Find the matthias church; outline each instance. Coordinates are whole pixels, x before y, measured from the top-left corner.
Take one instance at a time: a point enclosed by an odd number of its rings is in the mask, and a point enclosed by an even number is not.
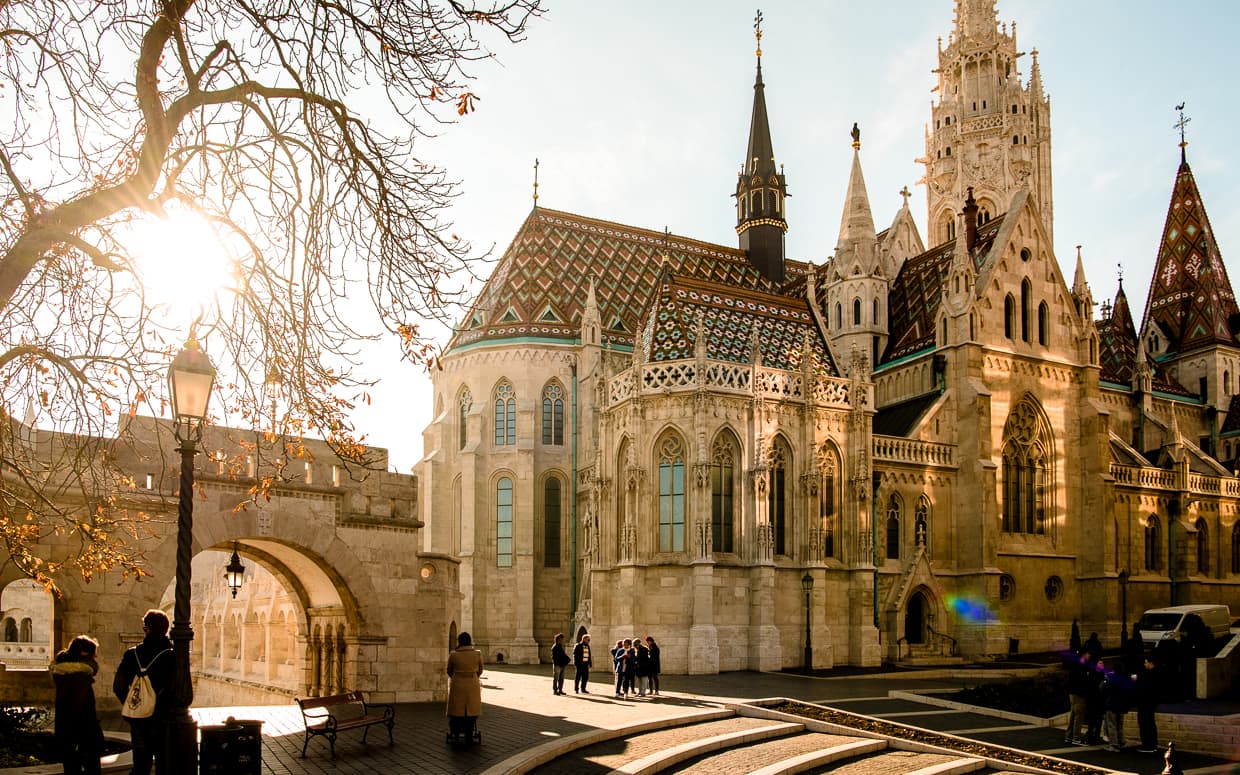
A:
[[[956,0],[952,32],[940,46],[923,156],[928,233],[920,234],[908,203],[877,222],[866,191],[860,130],[855,130],[838,240],[822,265],[784,256],[786,178],[771,138],[779,111],[768,112],[759,43],[747,148],[734,187],[737,241],[726,246],[536,205],[447,345],[434,379],[435,406],[418,469],[423,549],[459,561],[460,604],[453,625],[470,632],[489,660],[529,664],[545,656],[555,632],[591,633],[595,645],[649,633],[659,641],[667,673],[864,665],[956,656],[966,658],[1064,647],[1074,619],[1112,644],[1146,607],[1221,601],[1240,611],[1240,338],[1240,312],[1184,147],[1165,169],[1170,198],[1148,297],[1135,309],[1121,283],[1109,304],[1096,305],[1080,256],[1055,256],[1051,110],[1035,51],[1025,60],[991,0]],[[733,185],[721,177],[707,192]]]

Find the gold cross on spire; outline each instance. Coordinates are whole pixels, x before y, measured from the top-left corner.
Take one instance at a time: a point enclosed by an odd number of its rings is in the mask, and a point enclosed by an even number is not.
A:
[[[1179,115],[1179,119],[1172,127],[1179,130],[1181,141],[1179,145],[1182,151],[1182,160],[1184,156],[1184,150],[1188,144],[1186,140],[1186,126],[1192,119],[1185,116],[1184,110],[1186,103],[1182,102],[1174,107]]]
[[[762,55],[761,44],[762,33],[761,24],[763,20],[763,16],[760,9],[756,11],[754,23],[755,36],[757,44],[756,54],[759,59]]]
[[[538,182],[539,160],[536,158],[534,165],[533,197],[534,208],[537,208],[538,194]]]

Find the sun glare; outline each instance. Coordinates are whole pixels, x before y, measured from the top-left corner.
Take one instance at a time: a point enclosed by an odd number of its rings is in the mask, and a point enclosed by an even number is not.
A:
[[[228,247],[208,221],[195,214],[169,209],[166,218],[152,218],[135,224],[126,244],[134,261],[138,280],[144,289],[149,305],[175,308],[196,308],[210,305],[232,289],[235,265]]]

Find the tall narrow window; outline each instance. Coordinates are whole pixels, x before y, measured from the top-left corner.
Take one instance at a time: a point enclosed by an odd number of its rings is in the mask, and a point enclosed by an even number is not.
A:
[[[458,448],[463,450],[467,442],[467,419],[472,403],[472,395],[467,387],[462,390],[458,403]]]
[[[900,560],[901,514],[901,503],[898,495],[893,493],[890,497],[888,504],[886,526],[886,559]]]
[[[712,552],[731,553],[735,551],[734,543],[735,505],[734,497],[735,481],[735,465],[737,454],[737,447],[730,437],[722,433],[714,443],[712,449],[711,478],[711,512]]]
[[[835,557],[836,512],[837,457],[834,451],[828,448],[820,454],[821,478],[819,493],[819,507],[821,526],[822,557]]]
[[[658,448],[659,462],[659,552],[680,552],[684,550],[685,504],[684,465],[683,445],[680,439],[672,434],[662,440]]]
[[[1004,298],[1004,336],[1009,339],[1014,339],[1015,319],[1015,303],[1011,293]]]
[[[789,555],[787,537],[786,488],[788,456],[784,443],[776,442],[772,449],[769,462],[769,471],[768,512],[773,532],[774,543],[773,552],[778,555]]]
[[[1231,574],[1240,574],[1240,521],[1233,525],[1231,540]]]
[[[1202,575],[1208,575],[1210,572],[1210,548],[1209,529],[1205,519],[1198,519],[1195,526],[1197,531],[1197,563],[1198,573]]]
[[[914,526],[915,546],[927,548],[927,554],[929,547],[928,534],[928,525],[929,503],[925,495],[920,497],[915,514]]]
[[[1043,346],[1048,346],[1049,342],[1049,311],[1046,302],[1040,302],[1038,309],[1038,343]]]
[[[1151,515],[1147,518],[1144,533],[1144,565],[1146,571],[1159,571],[1161,567],[1161,548],[1162,542],[1161,538],[1160,521],[1156,516]]]
[[[497,531],[496,554],[498,567],[511,567],[513,563],[513,487],[511,479],[505,477],[498,480],[496,488],[496,523]]]
[[[1002,455],[1003,531],[1012,533],[1045,534],[1047,501],[1053,497],[1053,440],[1048,422],[1038,406],[1031,398],[1025,397],[1013,408],[1004,426],[1004,442]]]
[[[835,328],[838,330],[842,329],[842,305],[837,302],[835,306]]]
[[[1031,284],[1026,278],[1021,285],[1020,312],[1020,323],[1021,339],[1029,343],[1031,335],[1030,330],[1031,294]]]
[[[543,502],[544,520],[544,567],[551,568],[560,568],[561,544],[561,482],[557,477],[552,476],[547,478],[544,484]]]
[[[560,385],[553,383],[546,386],[543,393],[542,412],[542,441],[544,445],[564,445],[564,391]]]
[[[511,383],[504,381],[496,390],[496,397],[494,403],[494,414],[495,446],[506,446],[515,445],[515,428],[516,424],[515,407],[515,392]]]
[[[853,325],[861,325],[862,321],[861,302],[859,298],[855,298],[853,301]]]

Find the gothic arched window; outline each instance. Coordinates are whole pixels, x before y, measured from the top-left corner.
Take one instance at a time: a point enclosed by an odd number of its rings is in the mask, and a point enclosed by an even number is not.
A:
[[[544,388],[542,406],[542,444],[547,445],[561,446],[564,442],[564,390],[558,383],[551,383]]]
[[[685,506],[685,471],[683,443],[677,435],[669,434],[660,441],[657,447],[659,478],[659,552],[679,552],[684,550]]]
[[[862,322],[861,301],[858,297],[853,300],[853,325],[861,325]]]
[[[1159,519],[1155,515],[1151,515],[1147,518],[1144,530],[1144,566],[1146,571],[1157,571],[1161,569],[1160,559],[1161,555],[1161,532]]]
[[[1205,519],[1198,519],[1195,526],[1197,531],[1197,563],[1198,573],[1204,575],[1208,575],[1210,571],[1210,556],[1209,529]]]
[[[28,618],[23,618],[19,626],[19,641],[27,643],[32,642],[33,636],[33,626],[32,619]]]
[[[710,472],[712,551],[722,553],[734,553],[735,507],[735,476],[738,448],[731,434],[721,432],[712,446],[712,458]]]
[[[1049,340],[1049,310],[1046,302],[1040,302],[1038,309],[1038,343],[1043,346],[1048,346]]]
[[[1015,303],[1012,295],[1008,294],[1004,300],[1004,336],[1009,339],[1014,339],[1015,321]]]
[[[1046,533],[1047,504],[1053,493],[1053,440],[1048,423],[1036,402],[1027,396],[1016,404],[1009,415],[1004,427],[1002,485],[1003,497],[1003,528],[1004,532],[1042,535]]]
[[[772,446],[768,460],[769,470],[768,511],[774,542],[773,550],[776,555],[788,555],[787,506],[787,473],[790,460],[790,453],[782,439],[777,439]]]
[[[821,479],[819,491],[819,510],[821,529],[822,557],[835,557],[836,512],[839,463],[836,451],[828,447],[820,452],[819,461],[821,472]]]
[[[838,330],[842,329],[842,305],[837,302],[835,306],[835,328]]]
[[[543,503],[544,529],[544,567],[551,568],[560,568],[561,544],[561,480],[555,476],[549,476],[544,483]]]
[[[3,638],[4,642],[18,642],[18,629],[16,620],[10,617],[6,617],[3,622]]]
[[[888,503],[886,526],[886,537],[885,546],[887,559],[899,560],[900,554],[901,514],[902,506],[898,495],[893,493],[890,497]]]
[[[944,214],[942,221],[942,234],[944,242],[949,242],[955,240],[956,236],[956,223],[953,214],[949,212]]]
[[[496,485],[496,559],[498,567],[511,567],[513,563],[513,484],[510,478],[504,477],[499,479]]]
[[[472,395],[468,387],[462,389],[458,402],[458,449],[464,449],[467,441],[467,419],[472,403]]]
[[[1031,316],[1031,285],[1028,279],[1024,279],[1021,285],[1020,312],[1020,323],[1021,339],[1026,342],[1030,342],[1031,338],[1030,328]]]
[[[496,446],[508,446],[515,445],[515,429],[516,425],[515,408],[515,390],[510,382],[504,381],[496,388],[494,404],[494,442]]]

